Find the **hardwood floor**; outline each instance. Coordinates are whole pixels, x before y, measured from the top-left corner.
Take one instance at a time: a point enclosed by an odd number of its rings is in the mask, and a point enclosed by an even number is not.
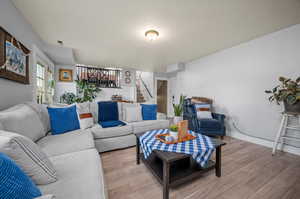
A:
[[[222,162],[222,177],[218,179],[215,175],[214,170],[203,175],[202,177],[173,189],[170,192],[170,199],[253,199],[300,199],[300,156],[284,153],[279,153],[275,156],[271,156],[271,149],[261,146],[231,138],[225,138],[227,145],[223,147]],[[135,148],[133,148],[103,153],[101,154],[105,177],[106,182],[110,199],[157,199],[162,198],[162,188],[156,180],[143,164],[136,165],[135,156]]]

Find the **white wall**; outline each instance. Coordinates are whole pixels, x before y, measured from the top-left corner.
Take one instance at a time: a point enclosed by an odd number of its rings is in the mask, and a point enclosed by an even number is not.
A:
[[[26,20],[14,6],[10,0],[0,0],[0,24],[5,30],[11,34],[18,40],[26,46],[32,52],[30,56],[30,85],[21,84],[8,80],[0,78],[0,110],[1,110],[22,102],[34,100],[35,76],[34,68],[38,59],[42,59],[46,57],[40,49],[43,49],[44,45],[43,41],[39,37],[32,29],[32,28]],[[51,60],[47,59],[52,65]]]
[[[73,80],[77,79],[76,78],[76,71],[74,66],[64,65],[56,65],[55,68],[55,78],[56,82],[55,91],[54,102],[60,102],[60,97],[66,92],[70,92],[76,94],[76,85],[74,81],[72,82],[63,82],[59,81],[59,70],[62,69],[69,69],[73,70]]]
[[[234,118],[240,129],[254,136],[262,137],[268,139],[273,140],[278,129],[279,125],[281,107],[269,103],[267,99],[268,97],[263,91],[272,88],[277,84],[278,76],[285,76],[293,78],[300,76],[300,24],[265,36],[237,46],[194,61],[186,64],[186,70],[177,74],[176,81],[172,83],[181,86],[175,86],[177,96],[182,93],[191,96],[201,96],[213,98],[216,111],[226,114],[230,120],[230,124]],[[236,133],[231,126],[231,134]]]

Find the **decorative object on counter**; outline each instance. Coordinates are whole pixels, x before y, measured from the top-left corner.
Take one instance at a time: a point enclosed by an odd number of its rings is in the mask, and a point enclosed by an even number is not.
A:
[[[176,124],[182,120],[183,120],[182,114],[183,112],[183,104],[184,100],[186,97],[187,96],[183,96],[181,93],[180,97],[179,104],[175,104],[174,101],[174,97],[173,99],[173,103],[174,115],[175,115],[173,120],[174,124]]]
[[[300,114],[300,77],[298,77],[295,81],[289,78],[281,77],[279,77],[279,80],[280,84],[275,87],[271,90],[266,90],[265,93],[270,94],[272,95],[268,98],[270,102],[276,101],[277,104],[280,105],[280,102],[283,102],[285,110],[285,112],[289,112],[296,113]]]
[[[120,95],[114,94],[116,95],[112,95],[111,100],[114,101],[122,101],[123,99],[124,98]]]
[[[0,28],[0,77],[25,84],[29,84],[30,83],[29,78],[29,60],[30,50],[27,49],[23,44],[18,41],[1,27]]]
[[[59,81],[66,82],[73,82],[73,70],[71,69],[59,69]]]
[[[175,140],[179,139],[178,138],[178,126],[176,125],[171,125],[169,128],[169,135]]]

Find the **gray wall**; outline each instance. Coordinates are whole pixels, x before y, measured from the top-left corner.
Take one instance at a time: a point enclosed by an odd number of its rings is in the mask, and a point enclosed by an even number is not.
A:
[[[177,73],[176,80],[172,81],[172,87],[177,95],[182,93],[189,96],[202,96],[214,99],[215,108],[217,112],[225,113],[228,117],[228,122],[232,135],[235,131],[231,124],[234,121],[241,130],[251,135],[271,140],[273,140],[277,132],[280,121],[280,112],[282,107],[268,103],[268,97],[263,91],[272,88],[278,84],[278,76],[284,76],[294,78],[300,76],[300,24],[256,39],[197,60],[187,63],[185,71]]]
[[[39,37],[32,29],[31,25],[27,22],[20,12],[18,11],[10,0],[0,0],[0,26],[1,26],[18,40],[22,42],[25,46],[31,50],[33,50],[35,45],[38,49],[43,49],[44,45],[43,41]],[[33,70],[32,70],[35,65],[36,61],[36,57],[33,52],[30,58],[30,65],[31,83],[30,85],[26,85],[7,80],[0,78],[0,110],[4,109],[16,104],[21,103],[25,101],[32,101],[34,94],[34,87],[32,82],[35,82],[32,77]]]

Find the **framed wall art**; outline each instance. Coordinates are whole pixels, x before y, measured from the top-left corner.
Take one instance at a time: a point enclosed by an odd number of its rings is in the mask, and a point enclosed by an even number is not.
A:
[[[0,78],[3,78],[25,84],[29,84],[29,60],[30,50],[27,49],[22,43],[18,41],[10,34],[1,27],[0,28]]]
[[[71,69],[59,69],[59,81],[68,82],[72,82],[73,80],[73,70]]]

